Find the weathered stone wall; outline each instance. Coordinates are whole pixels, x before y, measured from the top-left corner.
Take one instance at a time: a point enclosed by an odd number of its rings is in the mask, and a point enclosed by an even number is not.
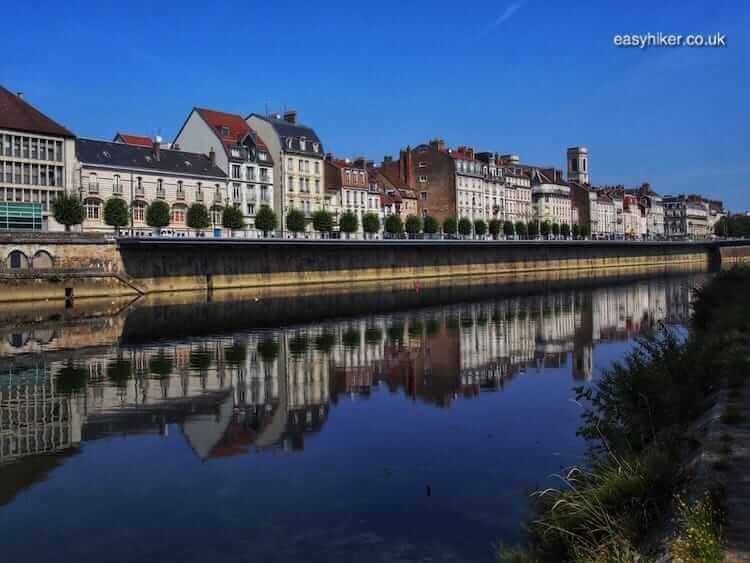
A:
[[[750,246],[742,242],[616,242],[606,241],[576,242],[404,241],[342,241],[202,239],[122,239],[116,241],[99,236],[68,235],[55,236],[46,235],[0,236],[0,302],[91,297],[120,297],[145,293],[275,287],[287,287],[298,290],[318,284],[353,284],[470,276],[493,276],[571,272],[623,271],[640,268],[670,269],[688,265],[701,267],[750,260]],[[25,268],[10,268],[10,254],[20,252],[31,259]],[[42,261],[43,268],[35,266],[33,258],[41,252],[48,254],[52,264]]]

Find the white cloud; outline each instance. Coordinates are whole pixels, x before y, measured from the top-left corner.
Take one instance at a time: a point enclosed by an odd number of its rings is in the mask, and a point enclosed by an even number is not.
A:
[[[515,14],[524,4],[525,0],[519,0],[509,3],[500,15],[482,30],[479,32],[479,37],[485,36],[512,18]]]

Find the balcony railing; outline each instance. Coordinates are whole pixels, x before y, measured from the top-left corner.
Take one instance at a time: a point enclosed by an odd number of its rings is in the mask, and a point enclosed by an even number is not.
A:
[[[201,191],[197,191],[195,195],[195,196],[197,202],[202,202],[204,198],[203,199],[203,194]]]
[[[165,194],[165,190],[163,189],[158,189],[157,187],[156,193],[156,197],[160,199],[165,199],[166,195]]]
[[[176,194],[176,199],[181,201],[185,200],[185,195],[184,191],[177,191]]]
[[[97,182],[89,182],[88,185],[88,193],[93,194],[98,194],[99,192],[99,183]]]

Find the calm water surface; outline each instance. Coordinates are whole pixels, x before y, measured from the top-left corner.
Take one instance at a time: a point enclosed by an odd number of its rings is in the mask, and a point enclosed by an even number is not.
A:
[[[493,543],[519,541],[530,489],[550,484],[550,475],[581,460],[585,447],[575,435],[582,409],[571,401],[574,386],[586,383],[630,349],[634,337],[659,323],[682,324],[688,315],[690,291],[704,276],[681,275],[584,285],[548,284],[492,288],[456,293],[428,289],[362,296],[167,304],[26,318],[7,312],[0,333],[0,534],[4,561],[459,561],[491,561]]]

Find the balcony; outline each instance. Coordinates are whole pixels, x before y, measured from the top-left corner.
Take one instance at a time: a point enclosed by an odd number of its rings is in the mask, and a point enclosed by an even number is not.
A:
[[[99,183],[97,182],[89,182],[88,185],[88,193],[91,194],[99,194]]]
[[[214,194],[213,202],[217,204],[218,204],[222,203],[223,197],[221,193],[221,192],[216,191]]]
[[[196,202],[203,202],[204,198],[203,199],[203,194],[201,191],[197,191],[195,195]]]
[[[179,201],[184,201],[185,199],[185,195],[184,191],[177,191],[176,194],[176,199]]]
[[[156,192],[156,197],[159,199],[165,199],[166,196],[165,191],[164,189],[157,189]]]

